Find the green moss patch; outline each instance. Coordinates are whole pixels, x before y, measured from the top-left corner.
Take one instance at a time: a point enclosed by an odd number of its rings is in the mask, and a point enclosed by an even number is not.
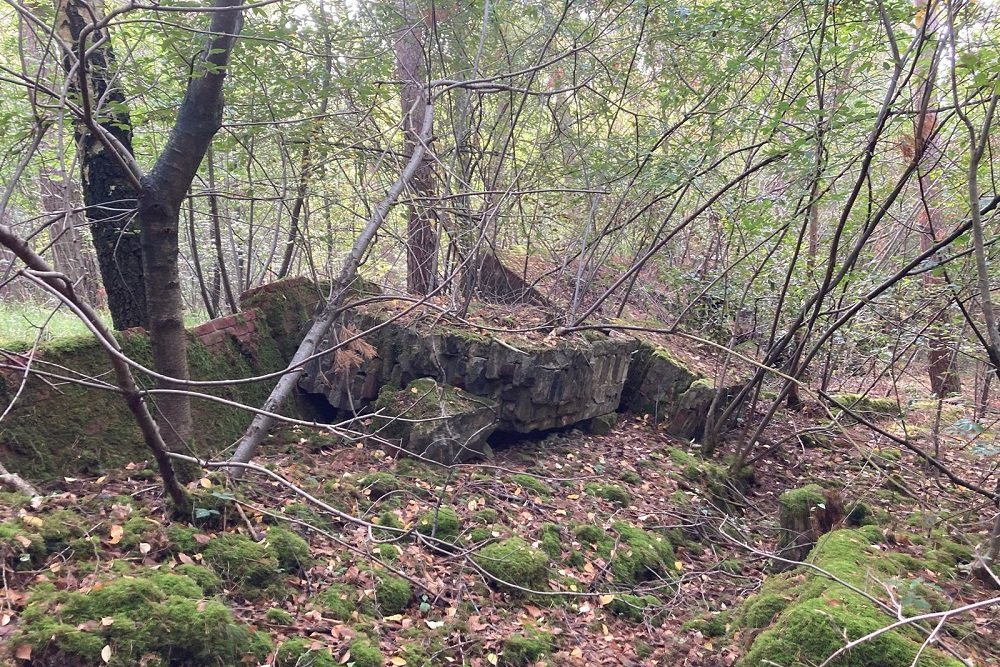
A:
[[[587,494],[598,497],[613,503],[623,506],[628,506],[632,500],[630,493],[624,488],[619,485],[611,483],[606,483],[592,482],[586,484],[584,489]]]
[[[519,473],[511,476],[511,481],[523,489],[542,497],[548,497],[552,492],[551,487],[534,476],[527,474]]]
[[[291,638],[282,643],[275,654],[274,667],[335,667],[336,663],[328,648],[313,648],[311,641],[301,638]]]
[[[255,542],[247,536],[230,533],[226,533],[217,536],[208,542],[203,553],[205,562],[238,593],[248,599],[255,599],[274,594],[281,588],[282,582],[278,560],[266,546]]]
[[[487,545],[478,551],[474,557],[475,562],[486,572],[500,581],[490,582],[502,586],[506,583],[537,590],[545,586],[548,574],[548,556],[543,552],[533,548],[521,538],[514,537]]]
[[[148,656],[154,656],[165,665],[241,664],[245,659],[263,661],[271,647],[267,638],[234,621],[231,612],[218,601],[208,599],[196,581],[184,575],[155,571],[140,571],[131,576],[102,581],[86,591],[58,591],[50,587],[40,587],[34,591],[21,615],[20,627],[10,646],[31,645],[33,663],[49,665],[104,664],[100,653],[106,645],[111,647],[111,667],[148,664]]]
[[[614,599],[607,605],[607,609],[614,615],[619,616],[636,623],[640,623],[655,617],[655,611],[660,605],[659,600],[653,595],[641,596],[627,593],[615,595]]]
[[[761,667],[778,664],[788,667],[804,667],[821,663],[848,641],[856,639],[894,621],[866,598],[812,570],[803,569],[769,579],[759,594],[748,599],[736,614],[736,626],[750,629],[765,628],[756,637],[739,664],[743,667]],[[874,579],[879,564],[887,557],[872,545],[880,537],[877,531],[863,528],[839,530],[823,536],[808,556],[810,562],[862,590],[877,592],[882,588]],[[837,661],[837,667],[910,667],[922,643],[904,631],[893,631],[860,645]],[[933,650],[925,650],[917,664],[926,667],[957,667],[961,664]],[[901,568],[901,563],[895,562],[895,568]]]
[[[550,654],[554,647],[554,639],[550,633],[533,629],[529,629],[522,634],[512,636],[505,640],[499,656],[500,660],[499,664],[508,667],[529,667]]]
[[[457,538],[461,531],[461,522],[457,513],[453,508],[446,506],[440,506],[436,511],[432,510],[424,514],[417,522],[416,530],[421,533],[446,542],[454,542]]]
[[[364,639],[357,639],[349,647],[350,657],[347,662],[355,667],[383,667],[384,663],[384,658],[377,646]]]
[[[287,529],[275,527],[270,529],[267,534],[266,541],[267,547],[277,560],[279,566],[284,572],[297,573],[307,568],[312,562],[309,545],[302,537]]]

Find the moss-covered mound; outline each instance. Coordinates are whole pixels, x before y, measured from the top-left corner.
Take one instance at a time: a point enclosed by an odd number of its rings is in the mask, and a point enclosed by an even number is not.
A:
[[[293,638],[285,641],[277,650],[274,662],[274,667],[334,667],[337,663],[333,658],[329,650],[325,648],[312,648],[312,642],[302,638]]]
[[[599,526],[588,524],[577,526],[574,530],[575,538],[609,561],[609,569],[615,583],[629,585],[660,578],[666,578],[674,571],[675,557],[671,543],[666,537],[622,522],[614,522],[611,527],[612,531],[606,531]]]
[[[12,410],[0,424],[0,442],[4,442],[4,464],[31,480],[44,480],[66,475],[97,474],[110,469],[122,469],[127,462],[149,459],[149,455],[133,418],[122,399],[94,389],[67,383],[56,389],[38,377],[31,376]],[[247,345],[228,335],[210,351],[192,334],[189,343],[189,358],[192,379],[201,380],[247,377],[275,371],[285,367],[287,358],[265,322],[257,317],[253,346]],[[218,445],[233,441],[244,431],[252,416],[247,412],[214,402],[192,401],[193,421],[199,425],[194,444],[198,453],[210,457]],[[54,364],[71,369],[82,376],[105,377],[110,375],[110,365],[105,350],[90,336],[71,336],[45,344],[36,363]],[[250,405],[260,405],[266,398],[269,390],[266,382],[202,387],[202,391]],[[148,367],[152,365],[150,342],[145,333],[130,331],[118,335],[124,353]],[[0,411],[4,410],[18,391],[20,378],[0,373]],[[151,386],[153,381],[141,373],[137,373],[140,385]],[[293,400],[287,408],[291,414],[298,414]]]
[[[736,615],[735,626],[746,630],[765,628],[755,638],[740,663],[740,667],[761,667],[777,664],[787,667],[806,667],[819,664],[847,643],[895,621],[864,596],[811,570],[802,569],[771,578],[759,594],[747,600]],[[876,581],[881,574],[906,575],[906,569],[898,559],[889,559],[872,545],[880,539],[878,531],[863,528],[839,530],[823,536],[809,555],[808,561],[859,589],[877,594],[882,588]],[[909,667],[920,649],[922,640],[914,629],[888,632],[858,646],[832,664],[838,667]],[[960,667],[960,663],[933,650],[925,649],[916,665],[926,667]]]
[[[255,542],[247,536],[231,533],[225,533],[213,538],[206,546],[203,553],[205,562],[232,587],[233,591],[248,599],[255,599],[278,593],[282,583],[278,560],[267,546]]]
[[[109,665],[116,667],[139,665],[238,665],[246,660],[263,662],[271,648],[268,637],[235,622],[230,611],[220,602],[206,598],[206,593],[195,580],[185,575],[144,570],[128,576],[102,581],[86,591],[59,591],[48,585],[35,588],[20,618],[20,628],[8,644],[12,648],[30,644],[32,665],[89,666],[103,664],[102,652],[110,651]]]
[[[504,642],[499,663],[506,667],[529,667],[550,653],[554,646],[554,640],[550,633],[534,629],[528,629],[523,634],[511,636]]]
[[[502,586],[507,583],[524,588],[537,590],[545,585],[548,573],[548,556],[543,552],[533,548],[521,538],[515,537],[487,545],[478,551],[474,559],[479,566],[498,581],[492,582]]]

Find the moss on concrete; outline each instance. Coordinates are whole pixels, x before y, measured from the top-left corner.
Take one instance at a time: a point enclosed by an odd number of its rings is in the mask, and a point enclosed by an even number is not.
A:
[[[107,470],[124,468],[126,463],[148,459],[150,455],[128,409],[119,397],[97,390],[70,384],[61,385],[57,391],[38,378],[32,377],[12,410],[0,425],[0,441],[5,444],[4,463],[12,470],[32,480],[46,480],[66,475],[99,474]],[[279,370],[285,366],[289,357],[281,351],[264,322],[257,320],[258,330],[253,348],[237,345],[230,336],[220,349],[207,350],[193,335],[188,345],[192,379],[202,380],[252,376]],[[193,400],[193,418],[197,426],[193,446],[200,455],[210,457],[242,434],[251,417],[248,412],[206,400]],[[40,360],[66,367],[87,376],[106,377],[111,375],[109,362],[103,348],[90,336],[72,336],[47,343],[40,350]],[[248,384],[232,384],[199,388],[203,392],[251,405],[260,405],[272,387],[268,381]],[[117,335],[125,353],[148,368],[152,362],[149,340],[145,333],[130,331]],[[0,373],[0,410],[4,409],[14,397],[20,383]],[[137,379],[143,386],[152,386],[152,379],[138,372]],[[286,409],[288,414],[299,415],[297,404],[291,400]],[[50,418],[57,410],[59,419]]]

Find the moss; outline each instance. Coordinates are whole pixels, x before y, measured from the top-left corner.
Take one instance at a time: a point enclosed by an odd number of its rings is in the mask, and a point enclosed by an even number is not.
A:
[[[739,560],[725,560],[719,563],[719,569],[724,572],[735,575],[741,574],[743,570],[743,563]]]
[[[288,516],[304,523],[309,526],[324,530],[329,529],[332,525],[327,516],[317,511],[311,506],[304,503],[291,503],[282,508],[282,513]]]
[[[409,459],[403,458],[396,461],[396,470],[397,476],[410,478],[431,484],[436,484],[441,481],[442,475],[439,469],[424,462],[413,459]]]
[[[802,667],[820,663],[845,644],[889,623],[893,620],[868,600],[839,584],[808,570],[803,570],[768,579],[761,593],[749,599],[740,610],[736,623],[742,628],[768,628],[757,636],[741,663],[741,667],[755,667],[777,663],[787,667]],[[808,561],[861,589],[878,590],[869,580],[876,565],[884,570],[887,561],[899,572],[907,563],[903,560],[886,558],[885,553],[871,547],[882,535],[874,528],[838,530],[823,536],[809,555]],[[900,632],[893,631],[861,645],[835,663],[839,667],[909,667],[921,644]],[[926,651],[918,664],[927,667],[957,667],[958,663],[934,651]],[[913,584],[901,581],[893,585],[899,590],[911,590]],[[917,595],[927,594],[918,587],[914,590]]]
[[[880,613],[864,598],[839,587],[837,591],[792,606],[781,615],[775,626],[759,635],[748,652],[740,663],[741,667],[753,667],[776,664],[791,667],[802,667],[821,663],[850,640],[854,640],[886,625],[892,619]],[[910,667],[921,645],[897,632],[887,632],[856,647],[836,662],[837,667]],[[928,649],[917,664],[926,667],[957,667],[962,664]]]
[[[627,490],[616,484],[592,482],[585,485],[585,492],[589,494],[623,506],[628,506],[631,502],[631,496]]]
[[[632,471],[625,471],[620,475],[619,479],[624,482],[628,484],[635,485],[642,483],[642,477],[636,473]]]
[[[491,508],[486,508],[476,512],[473,516],[473,519],[478,522],[486,524],[491,524],[496,522],[498,518],[498,514],[496,510]]]
[[[350,646],[350,663],[353,663],[354,667],[383,667],[384,663],[384,659],[378,647],[363,639],[356,639]]]
[[[726,614],[717,614],[699,619],[693,619],[684,623],[682,629],[689,631],[695,631],[699,632],[705,637],[719,637],[725,635],[727,631]]]
[[[615,615],[636,623],[640,623],[655,616],[654,609],[659,606],[659,601],[655,596],[649,595],[642,596],[627,594],[616,594],[614,598],[607,606],[608,610]]]
[[[390,563],[398,559],[401,550],[396,545],[383,543],[378,545],[378,557],[383,561]]]
[[[859,501],[851,504],[848,508],[846,514],[845,521],[848,526],[857,527],[876,524],[873,511],[868,504]]]
[[[396,530],[391,530],[373,529],[373,535],[378,539],[387,539],[398,538],[402,533],[404,525],[401,519],[395,512],[389,511],[384,511],[373,521],[379,525]]]
[[[18,520],[0,523],[0,560],[10,566],[17,568],[25,568],[42,564],[47,554],[44,541],[41,535],[31,530]]]
[[[633,584],[659,577],[665,577],[674,570],[674,554],[670,542],[665,538],[621,522],[612,525],[619,537],[617,546],[609,539],[598,546],[611,557],[610,568],[616,582],[626,584]]]
[[[554,642],[552,634],[538,630],[528,629],[522,634],[512,636],[505,640],[500,655],[500,664],[506,667],[529,667],[549,654],[554,649]]]
[[[130,462],[146,459],[149,455],[133,418],[123,400],[109,400],[98,390],[70,384],[60,386],[57,394],[43,379],[31,377],[20,399],[0,425],[0,440],[5,444],[4,463],[27,478],[41,480],[122,469]],[[230,337],[210,352],[193,337],[188,347],[192,379],[200,380],[252,376],[283,369],[288,358],[271,336],[266,321],[258,320],[254,348],[240,347]],[[194,420],[199,426],[198,436],[193,443],[196,453],[210,458],[219,444],[233,441],[242,434],[252,416],[243,410],[207,401],[193,401],[192,406]],[[110,364],[103,348],[89,335],[65,337],[44,345],[39,352],[47,362],[70,368],[84,376],[101,377],[110,373]],[[222,385],[202,388],[211,394],[252,405],[262,404],[268,393],[267,383]],[[130,332],[117,335],[126,355],[147,366],[152,362],[151,347],[147,335]],[[17,387],[0,379],[0,405],[6,405]],[[286,409],[287,414],[298,415],[294,401]],[[139,384],[151,384],[150,379],[138,373]],[[57,411],[59,419],[48,418]]]
[[[119,544],[124,549],[136,549],[141,542],[149,542],[152,536],[157,532],[158,524],[154,521],[144,516],[133,516],[127,520],[123,526],[123,535]]]
[[[408,606],[412,596],[412,589],[410,583],[404,579],[381,571],[375,574],[375,603],[377,611],[384,616],[399,614]]]
[[[900,408],[895,398],[889,397],[874,397],[857,394],[844,393],[830,395],[833,400],[863,417],[874,419],[890,417],[899,417],[901,413]]]
[[[273,591],[280,583],[279,565],[277,560],[266,547],[255,542],[246,536],[232,533],[224,533],[209,541],[204,550],[203,555],[206,563],[239,593],[248,599],[259,598]]]
[[[385,496],[404,488],[396,476],[385,472],[376,472],[365,475],[358,479],[358,483],[372,500],[377,500]]]
[[[538,589],[545,585],[548,573],[548,557],[544,552],[534,549],[520,538],[514,537],[485,546],[476,553],[474,557],[476,564],[493,577],[499,580],[498,585],[503,586],[504,582],[531,589]]]
[[[826,500],[822,487],[815,484],[810,484],[803,487],[787,491],[781,494],[778,499],[782,510],[793,516],[803,516],[807,517],[813,508],[824,504]]]
[[[542,497],[548,497],[552,492],[551,487],[534,476],[522,473],[511,475],[511,481],[526,491],[530,491]]]
[[[605,436],[611,434],[618,422],[618,417],[617,413],[610,413],[605,415],[599,416],[588,420],[583,423],[583,427],[587,433],[592,435]]]
[[[574,530],[574,535],[580,542],[593,545],[597,544],[606,538],[606,532],[598,526],[591,524],[584,524],[577,526]]]
[[[192,579],[207,594],[213,594],[221,591],[222,582],[220,578],[207,568],[193,564],[181,564],[172,571]]]
[[[346,584],[334,584],[319,596],[320,605],[328,615],[339,621],[345,622],[350,620],[357,609],[358,595],[356,589]]]
[[[267,548],[275,557],[279,566],[284,572],[295,573],[302,571],[308,567],[312,562],[309,545],[303,538],[291,531],[283,528],[276,527],[270,529],[267,534],[266,541]]]
[[[492,531],[486,527],[478,526],[469,531],[468,541],[473,544],[481,543],[487,541],[492,537]]]
[[[432,510],[424,514],[417,523],[416,530],[423,534],[431,536],[446,542],[454,542],[461,530],[460,518],[453,508],[446,506],[440,506],[436,511]]]
[[[150,655],[166,664],[240,664],[245,656],[256,661],[264,660],[271,646],[244,626],[235,622],[230,611],[219,602],[205,599],[201,588],[190,577],[157,571],[137,571],[134,576],[105,580],[83,592],[37,588],[31,595],[21,615],[21,623],[12,645],[31,644],[33,660],[40,664],[104,664],[100,656],[104,645],[111,645],[112,655],[109,664],[114,667],[147,663]]]
[[[742,628],[757,629],[769,626],[776,616],[786,609],[792,601],[787,596],[768,592],[751,597],[741,608],[736,620],[737,625]]]
[[[562,552],[562,533],[561,529],[558,525],[551,523],[544,523],[541,529],[541,548],[551,559],[560,559]]]
[[[165,530],[166,535],[168,542],[168,549],[173,553],[183,553],[191,555],[201,551],[201,544],[197,541],[195,537],[199,532],[198,530],[189,526],[181,524],[170,524]]]
[[[303,638],[291,638],[282,643],[275,654],[274,667],[335,667],[336,662],[327,648],[311,649],[312,642]]]
[[[0,491],[0,507],[7,507],[11,509],[18,510],[26,507],[30,505],[31,499],[28,495],[20,492],[14,492]]]
[[[294,623],[294,617],[288,612],[279,608],[269,608],[265,615],[266,620],[271,623],[282,625],[290,625]]]

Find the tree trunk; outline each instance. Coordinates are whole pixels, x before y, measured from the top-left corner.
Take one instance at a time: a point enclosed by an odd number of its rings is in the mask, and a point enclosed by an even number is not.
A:
[[[427,104],[427,93],[424,84],[425,75],[423,42],[424,24],[414,6],[416,0],[396,0],[402,24],[396,35],[395,51],[398,72],[403,84],[400,97],[405,144],[404,154],[408,159],[414,154],[424,122],[424,114]],[[415,200],[409,207],[407,227],[407,289],[411,294],[425,295],[436,288],[437,237],[429,216],[431,209],[429,202],[418,198],[433,196],[434,189],[432,163],[425,153],[409,184]]]
[[[188,338],[183,325],[183,303],[179,270],[179,222],[181,205],[213,138],[221,126],[224,101],[222,89],[230,54],[242,26],[242,11],[237,9],[213,12],[210,28],[211,39],[197,61],[168,142],[150,173],[142,179],[138,207],[142,239],[142,259],[148,269],[146,286],[149,309],[149,328],[155,368],[161,374],[183,381],[189,378],[187,351]],[[182,394],[163,394],[157,400],[157,419],[164,440],[170,451],[188,453],[192,427],[190,398]],[[218,9],[236,7],[240,0],[216,0],[214,6]],[[181,389],[184,385],[160,379],[158,387],[168,389]]]
[[[934,36],[939,19],[935,14],[938,8],[925,0],[917,0],[913,3],[917,11],[915,23],[918,30],[925,30],[928,36],[924,47],[927,51],[920,56],[916,66],[915,78],[917,82],[914,92],[915,123],[913,149],[919,160],[918,179],[920,198],[916,224],[920,234],[920,246],[922,253],[935,244],[937,230],[941,229],[940,194],[937,186],[929,173],[941,156],[934,140],[934,131],[937,121],[936,113],[932,109],[936,100],[933,87],[941,53],[940,44]],[[961,383],[957,368],[957,355],[953,354],[954,343],[948,334],[952,328],[948,311],[943,310],[928,327],[928,373],[932,392],[940,398],[961,392]],[[929,294],[939,291],[945,280],[929,271],[922,274],[922,280]]]
[[[104,300],[100,295],[95,279],[96,267],[92,253],[85,247],[78,226],[84,222],[85,216],[76,210],[73,194],[75,186],[61,170],[52,168],[47,165],[40,169],[38,178],[43,210],[50,216],[59,216],[49,227],[49,233],[52,261],[55,270],[65,275],[74,283],[76,292],[82,296],[88,303],[100,308],[104,306]]]
[[[116,329],[148,326],[144,270],[139,233],[133,214],[138,196],[137,183],[122,166],[132,155],[132,127],[123,90],[107,76],[115,67],[113,50],[108,40],[95,48],[94,43],[106,36],[103,30],[88,30],[94,21],[99,21],[103,15],[98,5],[87,0],[59,0],[57,8],[57,28],[59,35],[74,53],[80,53],[82,38],[90,51],[87,63],[77,63],[68,54],[64,58],[64,70],[73,78],[69,83],[70,93],[82,96],[86,118],[77,118],[75,131],[81,170],[81,184],[93,241],[113,323]]]

